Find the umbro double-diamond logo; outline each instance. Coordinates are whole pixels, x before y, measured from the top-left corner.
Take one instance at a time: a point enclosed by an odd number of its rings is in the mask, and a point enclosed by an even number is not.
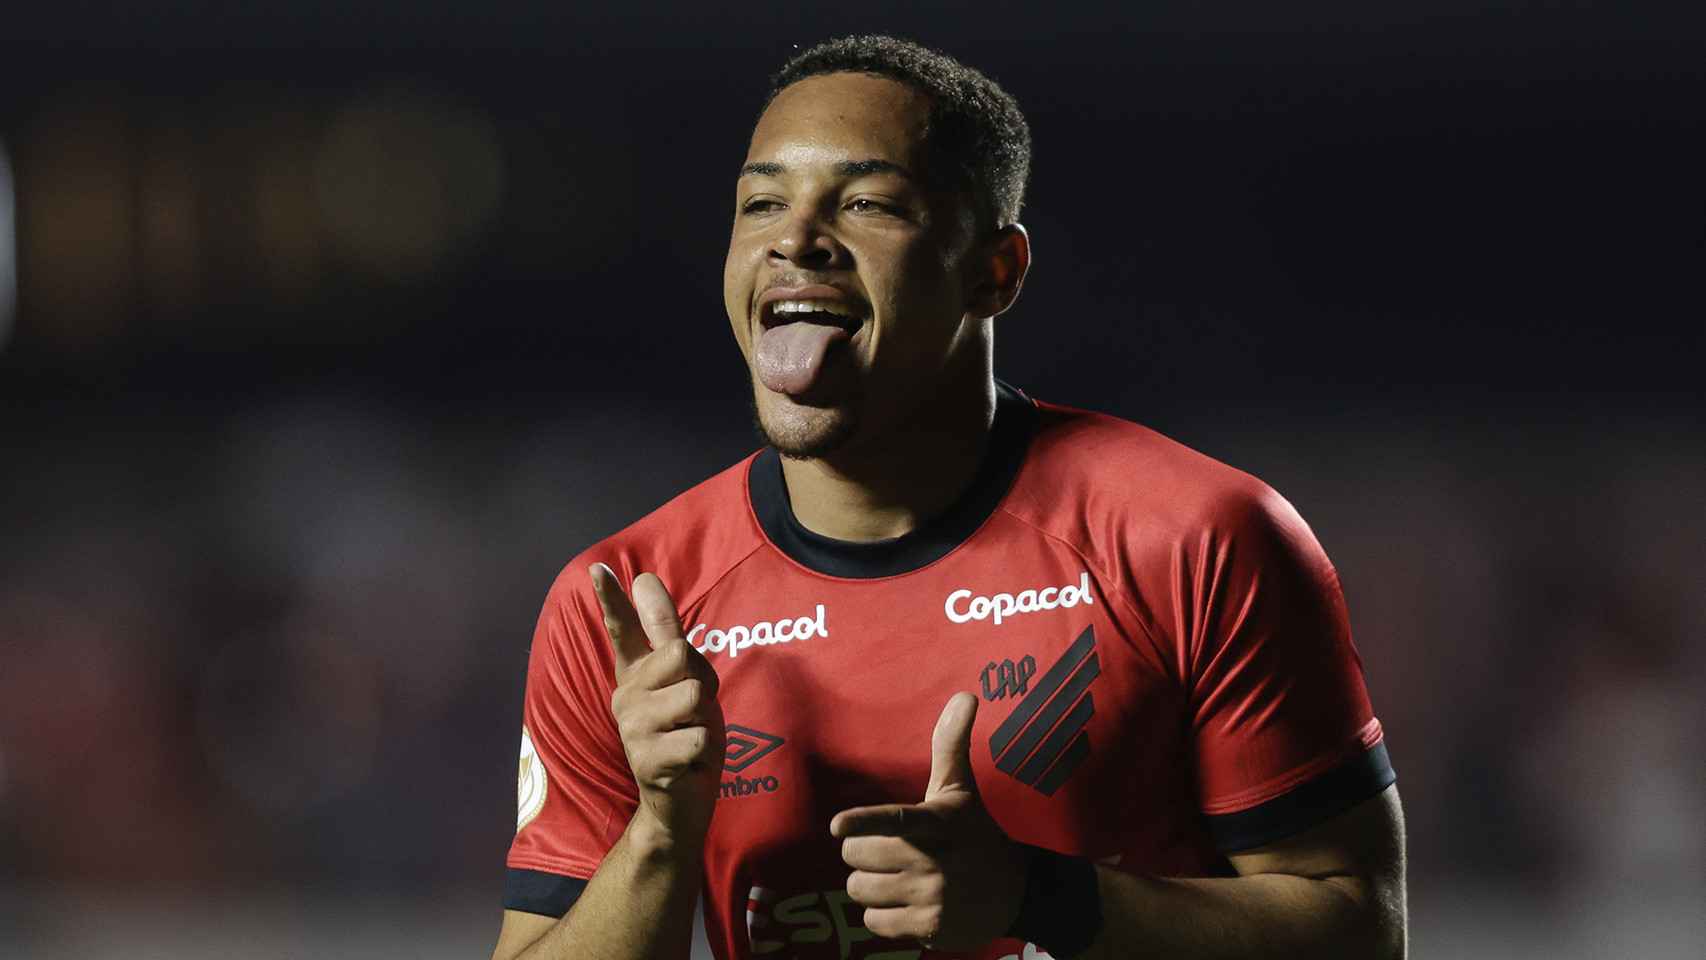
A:
[[[1088,626],[1035,684],[990,738],[990,748],[998,769],[1046,795],[1052,795],[1090,754],[1090,745],[1085,727],[1095,711],[1090,686],[1100,670],[1092,626]]]
[[[739,773],[784,744],[784,738],[738,724],[729,723],[726,727],[724,770],[729,773]]]
[[[735,798],[775,792],[781,784],[775,775],[760,775],[750,779],[739,774],[784,744],[784,738],[749,727],[731,723],[726,725],[726,744],[723,768],[725,773],[735,775],[733,779],[720,781],[719,798]]]

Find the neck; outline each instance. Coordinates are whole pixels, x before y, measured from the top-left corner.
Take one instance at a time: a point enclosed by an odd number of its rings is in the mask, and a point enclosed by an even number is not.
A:
[[[795,517],[805,528],[819,535],[842,541],[865,542],[889,539],[907,534],[949,507],[973,481],[987,448],[996,402],[991,363],[986,360],[942,385],[926,406],[907,412],[885,428],[879,437],[856,441],[826,457],[803,460],[782,459],[782,471]]]

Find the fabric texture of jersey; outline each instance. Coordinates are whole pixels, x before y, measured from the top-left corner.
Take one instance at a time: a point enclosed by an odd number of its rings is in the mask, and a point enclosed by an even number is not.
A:
[[[509,856],[506,907],[561,916],[623,831],[638,798],[610,709],[614,660],[585,568],[607,562],[626,586],[639,572],[657,572],[675,597],[688,637],[718,671],[729,746],[704,860],[705,933],[718,958],[900,958],[930,955],[915,944],[884,941],[863,929],[828,822],[848,806],[921,800],[929,770],[931,730],[951,694],[968,689],[980,697],[972,740],[973,770],[987,809],[1013,839],[1151,876],[1231,875],[1226,855],[1302,831],[1377,793],[1394,779],[1365,687],[1336,573],[1297,511],[1262,482],[1142,427],[1112,417],[1034,402],[1003,385],[988,453],[972,485],[944,515],[898,540],[855,545],[820,538],[794,520],[775,451],[760,451],[572,560],[549,592],[532,646],[525,698],[518,829]],[[1025,955],[1026,943],[1000,939],[970,956],[986,960]]]

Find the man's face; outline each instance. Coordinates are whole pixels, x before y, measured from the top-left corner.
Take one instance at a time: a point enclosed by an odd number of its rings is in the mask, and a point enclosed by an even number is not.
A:
[[[930,105],[927,96],[890,79],[865,74],[839,73],[805,79],[781,91],[758,121],[737,186],[735,218],[724,273],[725,307],[753,380],[757,418],[769,441],[787,456],[818,456],[897,426],[930,397],[948,362],[978,325],[965,322],[967,301],[961,263],[972,232],[966,207],[954,191],[927,188],[925,136]]]

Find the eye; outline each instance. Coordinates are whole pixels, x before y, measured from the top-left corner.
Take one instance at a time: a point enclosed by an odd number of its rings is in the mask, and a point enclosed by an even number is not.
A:
[[[775,199],[759,197],[747,200],[741,207],[741,213],[746,214],[760,214],[774,211],[782,207],[781,202]]]
[[[858,197],[849,202],[846,208],[856,213],[873,213],[900,214],[899,208],[867,197]]]

